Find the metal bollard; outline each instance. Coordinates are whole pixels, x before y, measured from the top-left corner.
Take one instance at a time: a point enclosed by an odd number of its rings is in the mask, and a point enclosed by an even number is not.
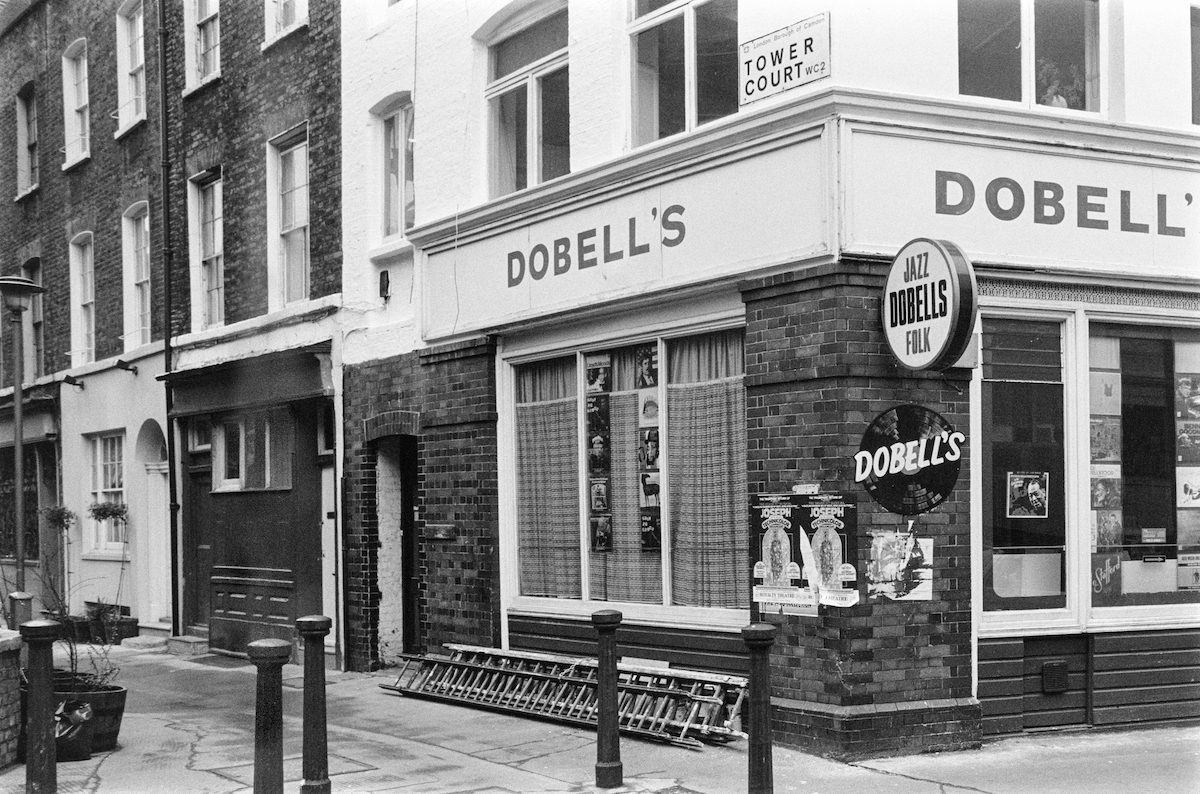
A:
[[[769,651],[774,642],[776,626],[765,623],[754,623],[742,629],[743,640],[750,653],[750,665],[748,687],[748,753],[749,759],[748,794],[773,794],[773,772],[771,718],[771,684],[769,660]]]
[[[57,792],[56,755],[54,717],[55,704],[53,696],[53,643],[60,635],[60,623],[48,620],[36,620],[21,624],[19,631],[29,650],[29,659],[26,674],[28,683],[26,709],[26,794],[53,794]]]
[[[598,633],[597,670],[597,762],[595,768],[595,783],[598,788],[614,788],[623,785],[623,766],[620,759],[618,683],[616,640],[616,631],[622,620],[622,613],[615,610],[603,610],[592,613],[592,621]]]
[[[18,630],[21,625],[32,620],[32,606],[33,594],[17,591],[9,594],[9,630]]]
[[[324,638],[329,634],[332,624],[331,618],[319,615],[311,615],[297,619],[296,626],[304,642],[303,748],[303,771],[304,781],[300,789],[301,794],[331,794],[331,783],[328,776],[326,695],[324,659]]]
[[[255,735],[255,755],[253,785],[253,794],[283,794],[282,713],[282,666],[290,659],[293,644],[283,639],[265,639],[252,642],[248,645],[248,657],[257,667]]]

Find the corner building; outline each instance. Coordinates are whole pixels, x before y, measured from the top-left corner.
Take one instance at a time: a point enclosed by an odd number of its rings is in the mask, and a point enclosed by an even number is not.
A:
[[[1199,203],[1200,21],[1187,3],[1022,0],[894,5],[738,2],[483,3],[462,9],[407,0],[343,21],[346,301],[364,307],[344,339],[348,660],[361,668],[453,641],[573,654],[593,653],[592,611],[621,610],[620,654],[713,671],[746,671],[740,628],[759,618],[779,626],[771,657],[777,740],[844,757],[976,746],[982,737],[1053,726],[1119,725],[1197,717],[1200,485],[1200,395]],[[890,352],[880,314],[886,279],[896,252],[917,237],[953,242],[974,265],[973,333],[965,355],[944,371],[909,370]],[[765,496],[814,493],[853,504],[856,521],[841,530],[843,601],[781,610],[753,597],[771,571],[751,520]],[[885,510],[856,479],[855,457],[877,416],[915,405],[966,438],[957,475],[929,509]],[[793,528],[789,588],[817,578]]]

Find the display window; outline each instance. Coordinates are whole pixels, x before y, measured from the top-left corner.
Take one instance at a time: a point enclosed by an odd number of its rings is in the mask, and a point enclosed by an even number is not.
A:
[[[581,349],[570,355],[518,364],[514,369],[518,593],[528,596],[666,606],[748,609],[749,583],[743,332],[738,329],[676,338],[654,338],[630,344]]]

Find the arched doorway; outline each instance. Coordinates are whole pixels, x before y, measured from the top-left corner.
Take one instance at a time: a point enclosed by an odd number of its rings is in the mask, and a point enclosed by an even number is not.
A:
[[[151,419],[144,422],[138,433],[135,450],[135,462],[129,473],[130,478],[139,478],[140,482],[131,483],[131,496],[136,496],[137,501],[131,505],[130,546],[133,578],[131,595],[136,614],[142,624],[170,623],[172,603],[170,588],[169,509],[168,469],[165,438],[161,427],[156,420]]]

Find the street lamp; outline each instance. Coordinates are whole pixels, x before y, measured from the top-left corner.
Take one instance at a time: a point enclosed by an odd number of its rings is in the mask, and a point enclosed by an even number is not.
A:
[[[6,309],[10,312],[13,326],[13,373],[14,381],[13,404],[14,460],[14,490],[16,579],[15,583],[17,592],[25,593],[25,539],[23,446],[23,314],[30,306],[34,296],[46,292],[45,288],[30,279],[18,276],[0,276],[0,296]]]

